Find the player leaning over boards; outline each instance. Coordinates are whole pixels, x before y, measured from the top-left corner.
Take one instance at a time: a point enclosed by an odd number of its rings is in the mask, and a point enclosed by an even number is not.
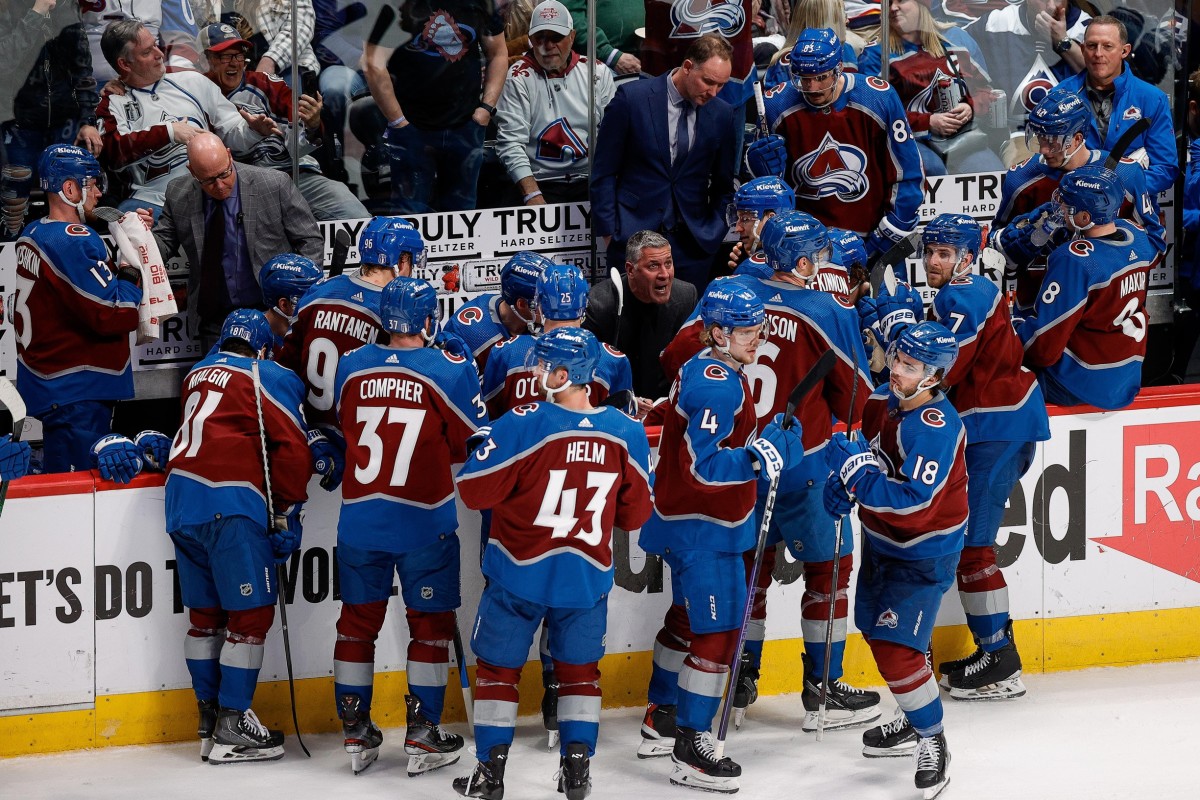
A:
[[[903,714],[896,722],[864,734],[865,756],[907,719],[918,734],[915,783],[927,799],[935,797],[948,782],[947,770],[950,758],[943,729],[943,712],[938,686],[926,656],[942,596],[953,584],[967,525],[968,503],[965,456],[966,434],[958,414],[941,389],[941,382],[953,366],[959,350],[953,334],[937,322],[921,322],[902,331],[888,347],[889,383],[876,388],[864,410],[861,438],[850,440],[843,432],[834,435],[825,453],[832,472],[826,484],[825,507],[833,515],[847,514],[857,501],[864,535],[855,606],[855,621]]]

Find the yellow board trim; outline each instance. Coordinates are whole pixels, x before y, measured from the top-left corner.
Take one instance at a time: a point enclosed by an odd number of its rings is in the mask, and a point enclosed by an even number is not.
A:
[[[1035,673],[1200,658],[1200,607],[1017,621],[1015,631],[1026,673]],[[94,709],[0,716],[0,758],[97,747],[185,741],[195,738],[196,708],[191,689],[99,696]],[[605,708],[642,706],[651,668],[651,652],[608,654],[600,663]],[[802,679],[801,639],[766,641],[760,690],[764,695],[797,691]],[[341,728],[334,711],[332,677],[299,680],[295,687],[303,732],[334,732]],[[408,686],[403,671],[375,675],[373,717],[384,729],[405,725],[403,697]],[[293,730],[286,680],[259,684],[254,708],[265,724],[289,733]],[[867,646],[860,634],[848,638],[844,662],[845,681],[859,687],[883,685]],[[973,648],[966,626],[949,626],[936,629],[933,644],[938,660],[957,658]],[[530,662],[522,672],[520,713],[540,714],[541,678],[538,662]],[[444,718],[448,723],[465,721],[457,670],[451,669]]]

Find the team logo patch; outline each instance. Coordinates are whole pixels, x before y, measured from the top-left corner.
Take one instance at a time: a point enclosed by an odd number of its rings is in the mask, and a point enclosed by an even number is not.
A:
[[[1013,105],[1018,107],[1014,110],[1026,114],[1032,113],[1044,97],[1057,85],[1057,81],[1049,71],[1041,67],[1030,72],[1016,90]]]
[[[65,229],[67,234],[71,236],[89,236],[91,232],[89,228],[81,224],[76,223],[74,224],[69,224]]]
[[[518,416],[523,416],[529,413],[535,412],[538,406],[534,402],[529,404],[524,404],[513,409],[512,412]]]
[[[465,363],[466,358],[458,354],[443,350],[442,353],[445,358],[452,363],[457,364]]]
[[[1125,120],[1136,120],[1141,119],[1143,115],[1140,109],[1135,106],[1131,106],[1123,112],[1122,119]]]
[[[468,326],[483,320],[483,313],[480,308],[472,306],[467,306],[460,310],[457,316],[458,321],[463,324]]]
[[[882,627],[897,628],[899,621],[899,615],[890,608],[879,615],[876,623],[876,627]]]
[[[455,62],[462,59],[469,51],[469,45],[475,41],[476,31],[468,25],[458,23],[448,12],[442,9],[432,10],[420,36],[409,45],[415,50],[434,57],[440,57],[449,62]]]
[[[578,134],[564,117],[551,122],[537,137],[536,157],[538,161],[562,165],[570,165],[587,156],[587,148]]]
[[[602,343],[602,347],[615,357],[624,357],[624,354],[610,345],[606,343]]]
[[[803,542],[798,539],[797,540],[793,540],[792,545],[794,552],[799,553],[803,551]]]
[[[725,380],[728,378],[725,370],[719,366],[714,364],[706,367],[704,371],[705,378],[712,380]]]
[[[1090,256],[1094,250],[1094,246],[1090,241],[1083,239],[1078,239],[1071,242],[1069,246],[1069,251],[1074,255],[1085,257]]]
[[[248,583],[244,583],[240,585],[240,592],[242,596],[247,597],[252,595],[253,591],[252,584]]]
[[[420,592],[421,598],[424,600],[431,600],[434,595],[434,589],[430,586],[422,586]]]
[[[792,176],[798,195],[810,199],[822,199],[835,196],[841,202],[852,202],[862,199],[868,192],[870,184],[864,173],[867,165],[867,160],[864,151],[857,147],[839,142],[827,132],[817,148],[799,157],[792,168]]]
[[[673,27],[669,37],[679,39],[696,38],[709,33],[716,33],[728,39],[738,34],[745,25],[745,12],[740,0],[709,0],[701,10],[693,10],[697,3],[693,0],[673,0],[670,16]]]
[[[922,412],[921,417],[922,421],[927,425],[934,428],[943,428],[946,424],[944,414],[940,409],[934,408],[927,408]]]
[[[890,86],[888,82],[876,76],[868,76],[866,80],[867,85],[878,90],[886,90]]]

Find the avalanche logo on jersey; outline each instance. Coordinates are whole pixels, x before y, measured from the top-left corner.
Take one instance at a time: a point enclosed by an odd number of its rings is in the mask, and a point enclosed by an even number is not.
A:
[[[476,40],[476,32],[469,26],[460,24],[445,10],[438,9],[431,13],[420,35],[411,42],[409,48],[433,57],[440,57],[452,63],[460,60],[469,52],[469,46]]]
[[[860,148],[839,142],[827,132],[817,148],[799,157],[793,166],[792,177],[798,195],[811,199],[834,197],[843,202],[853,202],[865,197],[871,184],[864,173],[867,166],[866,156]]]
[[[940,79],[956,80],[953,75],[946,74],[939,67],[930,80],[929,84],[908,101],[906,111],[910,113],[937,113],[940,109],[935,90]]]
[[[462,309],[457,316],[457,320],[464,325],[468,326],[483,320],[483,313],[480,308],[473,306],[467,306]]]
[[[1013,95],[1010,111],[1015,115],[1022,117],[1026,116],[1032,112],[1046,95],[1051,90],[1057,85],[1058,81],[1039,55],[1036,59],[1034,65],[1018,85]]]
[[[740,0],[674,0],[670,14],[673,29],[670,38],[696,38],[709,33],[717,33],[726,38],[732,38],[742,30],[746,22],[744,9]]]
[[[1069,251],[1073,254],[1085,258],[1091,255],[1095,248],[1091,242],[1085,239],[1076,239],[1069,244]]]
[[[707,379],[725,381],[727,376],[724,369],[716,365],[710,365],[705,368],[704,374]]]
[[[936,408],[928,408],[922,412],[921,417],[922,421],[931,428],[940,428],[945,427],[946,422],[942,411]]]
[[[539,161],[565,165],[569,165],[587,156],[587,148],[568,122],[563,117],[554,121],[537,136],[538,143],[536,156]]]
[[[877,618],[876,627],[886,627],[895,629],[899,623],[899,615],[890,608],[888,608]]]

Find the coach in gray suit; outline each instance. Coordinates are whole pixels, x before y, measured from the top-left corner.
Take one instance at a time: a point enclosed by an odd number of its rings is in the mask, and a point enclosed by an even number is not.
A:
[[[163,257],[169,259],[181,250],[189,263],[188,298],[189,329],[198,333],[206,352],[215,342],[226,314],[237,308],[263,308],[257,273],[266,261],[282,253],[297,253],[323,264],[323,239],[310,209],[286,173],[235,162],[219,136],[203,132],[188,142],[189,174],[169,183],[163,212],[152,228]]]

